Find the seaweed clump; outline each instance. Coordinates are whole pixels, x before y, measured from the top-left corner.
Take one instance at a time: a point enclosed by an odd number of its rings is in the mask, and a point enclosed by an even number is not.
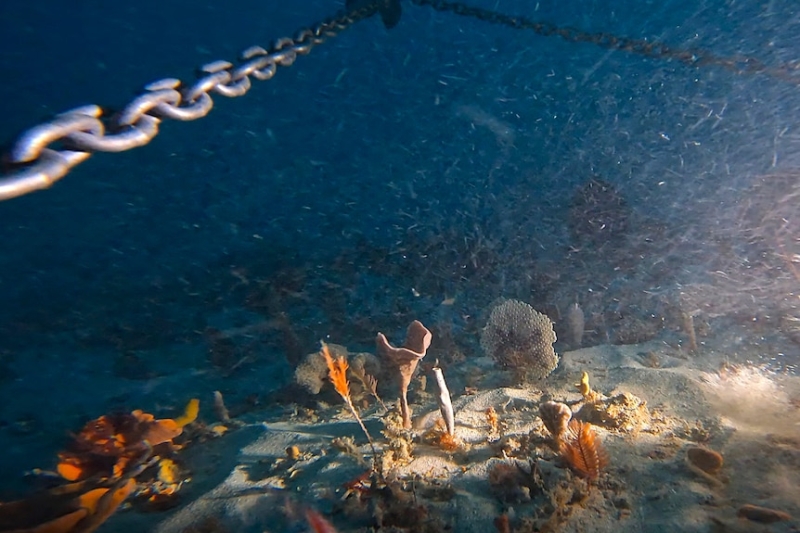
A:
[[[552,345],[557,340],[552,321],[546,316],[524,302],[512,299],[495,306],[481,335],[481,345],[484,351],[494,359],[499,365],[512,371],[516,380],[522,382],[529,380],[537,381],[545,378],[558,366],[559,358]]]

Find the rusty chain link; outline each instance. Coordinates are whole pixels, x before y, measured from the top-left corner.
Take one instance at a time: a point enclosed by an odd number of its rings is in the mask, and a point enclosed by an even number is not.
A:
[[[147,144],[156,136],[162,118],[189,121],[206,116],[213,107],[212,92],[226,97],[242,96],[251,88],[251,78],[268,81],[276,74],[278,66],[291,66],[299,55],[308,54],[312,48],[359,21],[380,13],[387,28],[396,25],[400,15],[399,0],[347,0],[348,10],[313,26],[297,32],[294,37],[277,39],[269,51],[256,45],[244,51],[238,66],[223,60],[211,62],[202,67],[203,76],[188,88],[178,79],[163,79],[147,85],[144,93],[133,100],[115,116],[105,116],[99,106],[84,106],[59,115],[49,122],[33,127],[20,136],[4,160],[12,171],[0,177],[0,201],[49,187],[95,152],[115,152],[127,150]],[[800,85],[800,62],[770,67],[756,58],[741,56],[721,57],[704,50],[673,48],[663,43],[617,36],[605,33],[592,33],[509,15],[446,0],[410,0],[414,4],[516,29],[529,30],[543,36],[557,36],[569,42],[593,44],[600,47],[659,59],[674,60],[690,66],[717,66],[739,74],[762,74]],[[50,148],[53,143],[60,143],[60,148]]]
[[[142,94],[131,101],[115,116],[104,116],[103,110],[96,105],[83,106],[58,115],[52,120],[29,129],[18,138],[3,162],[12,169],[8,174],[0,176],[0,200],[15,198],[31,192],[49,187],[68,173],[72,168],[86,160],[95,152],[117,152],[129,150],[147,144],[158,134],[160,122],[165,118],[182,121],[190,121],[205,117],[211,110],[214,104],[211,93],[232,97],[243,96],[251,87],[250,77],[260,80],[269,80],[275,75],[278,66],[287,67],[292,65],[298,56],[308,54],[313,47],[336,35],[353,24],[378,13],[378,3],[369,3],[355,9],[339,13],[333,17],[296,33],[294,37],[277,39],[269,50],[256,46],[249,48],[242,53],[242,62],[237,67],[227,61],[215,61],[201,67],[202,76],[190,86],[184,86],[179,79],[162,79],[147,85]]]
[[[627,52],[657,59],[674,60],[690,66],[717,66],[739,74],[762,74],[800,86],[800,61],[777,66],[770,66],[755,58],[744,56],[720,57],[701,49],[678,49],[659,42],[622,37],[606,33],[592,33],[517,16],[510,16],[490,10],[469,6],[460,2],[453,2],[445,0],[410,0],[414,5],[427,6],[441,12],[448,12],[515,29],[529,30],[543,36],[557,36],[569,42],[593,44],[602,48]]]

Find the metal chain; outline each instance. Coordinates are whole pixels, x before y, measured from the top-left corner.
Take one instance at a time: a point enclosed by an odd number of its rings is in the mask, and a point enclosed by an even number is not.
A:
[[[134,99],[117,115],[108,117],[99,106],[84,106],[57,116],[51,121],[32,128],[21,135],[4,161],[12,170],[0,178],[0,201],[49,187],[77,165],[88,159],[93,152],[115,152],[127,150],[147,144],[157,135],[160,122],[165,118],[184,121],[194,120],[206,116],[213,106],[212,92],[228,97],[242,96],[251,88],[251,77],[260,80],[269,80],[275,75],[278,66],[291,66],[298,56],[308,54],[312,48],[357,22],[380,12],[388,28],[399,20],[399,0],[348,0],[347,4],[359,6],[298,32],[293,38],[278,39],[269,51],[255,45],[242,53],[242,64],[236,66],[226,61],[215,61],[202,67],[203,76],[188,88],[178,79],[162,79],[146,86],[144,94]],[[500,13],[445,0],[410,0],[414,4],[517,29],[530,30],[542,36],[557,36],[574,43],[588,43],[608,49],[623,51],[649,57],[676,61],[692,66],[718,66],[738,74],[763,74],[800,86],[800,61],[772,67],[755,58],[743,56],[721,57],[704,50],[673,48],[663,43],[621,37],[605,33],[593,33]],[[60,148],[49,147],[59,142]]]
[[[616,36],[608,33],[591,33],[567,27],[560,27],[546,22],[536,21],[523,17],[511,16],[485,9],[474,7],[458,2],[452,2],[445,0],[410,0],[414,4],[420,6],[428,6],[436,10],[474,18],[487,22],[517,29],[530,30],[542,36],[558,36],[569,42],[593,44],[603,48],[628,52],[653,58],[679,61],[690,66],[717,66],[739,74],[762,74],[800,86],[800,62],[770,67],[756,58],[744,56],[721,57],[700,49],[677,49],[662,43]]]
[[[313,47],[335,36],[355,23],[378,13],[378,3],[371,3],[347,12],[342,12],[311,27],[300,30],[295,36],[277,39],[269,51],[256,45],[242,52],[242,62],[238,67],[227,61],[215,61],[201,67],[202,76],[192,86],[186,86],[178,79],[162,79],[146,86],[144,92],[129,103],[115,116],[105,116],[101,107],[94,105],[84,106],[58,115],[52,120],[29,129],[17,139],[4,161],[11,171],[0,177],[0,201],[18,197],[34,191],[50,187],[77,165],[85,161],[95,152],[121,152],[147,144],[159,133],[159,125],[164,118],[183,121],[195,120],[206,116],[214,105],[211,92],[227,97],[243,96],[251,87],[251,76],[257,80],[269,80],[275,75],[278,66],[291,66],[299,56],[308,54]]]

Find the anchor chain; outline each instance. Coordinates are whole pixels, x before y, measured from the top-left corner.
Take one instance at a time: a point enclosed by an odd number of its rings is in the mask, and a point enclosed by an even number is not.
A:
[[[201,78],[186,87],[179,79],[169,78],[156,81],[146,86],[143,93],[131,101],[117,114],[108,117],[98,105],[83,106],[58,115],[52,120],[29,129],[18,138],[3,161],[12,171],[0,177],[0,201],[18,197],[37,190],[48,188],[96,152],[116,152],[125,151],[148,144],[158,133],[160,123],[165,118],[182,121],[192,121],[206,116],[214,105],[212,93],[228,97],[237,97],[246,94],[251,86],[251,77],[257,80],[269,80],[276,74],[278,67],[290,67],[299,56],[308,54],[314,47],[337,35],[355,23],[376,14],[379,9],[378,3],[371,2],[340,13],[317,24],[299,31],[292,37],[277,39],[269,50],[256,45],[242,52],[239,66],[223,60],[214,61],[201,67]]]
[[[622,51],[647,57],[665,60],[674,60],[690,66],[717,66],[737,74],[762,74],[800,86],[800,61],[776,66],[770,66],[755,58],[746,56],[721,57],[704,50],[692,48],[684,49],[671,47],[664,43],[642,39],[633,39],[600,32],[592,33],[568,27],[562,27],[546,22],[536,21],[520,16],[512,16],[486,9],[478,8],[461,3],[444,0],[410,0],[414,5],[431,7],[435,10],[478,19],[482,21],[505,26],[514,29],[529,30],[543,36],[557,36],[569,42],[578,43],[589,43],[606,49]]]
[[[11,172],[0,176],[0,201],[49,187],[96,152],[115,152],[128,150],[148,143],[158,134],[160,122],[165,118],[184,121],[194,120],[206,116],[213,106],[212,92],[227,97],[241,96],[251,88],[251,77],[260,80],[272,79],[279,66],[291,66],[297,58],[357,22],[379,13],[386,27],[392,28],[400,19],[400,0],[346,0],[347,10],[309,28],[299,31],[294,37],[278,39],[268,51],[256,45],[244,51],[238,67],[227,61],[214,61],[202,67],[203,76],[188,88],[178,79],[163,79],[147,85],[144,93],[132,101],[114,116],[107,116],[98,105],[84,106],[59,115],[52,120],[28,130],[20,136],[4,160]],[[556,36],[573,43],[589,43],[606,49],[622,51],[656,59],[673,60],[693,67],[717,66],[737,74],[762,74],[800,86],[800,61],[771,66],[753,57],[743,56],[722,57],[697,48],[675,48],[660,42],[622,37],[602,32],[593,33],[501,13],[446,0],[411,0],[412,4],[522,30],[528,30],[543,36]]]

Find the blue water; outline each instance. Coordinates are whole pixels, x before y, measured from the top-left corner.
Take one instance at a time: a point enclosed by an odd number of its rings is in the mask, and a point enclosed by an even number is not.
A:
[[[389,32],[375,19],[359,23],[236,99],[216,95],[210,116],[192,123],[163,122],[158,138],[146,147],[119,154],[97,154],[50,189],[0,204],[3,250],[0,263],[0,436],[12,460],[0,460],[0,477],[7,493],[22,488],[23,471],[46,465],[70,430],[111,409],[180,409],[194,389],[222,389],[234,404],[256,395],[267,401],[291,380],[292,367],[322,339],[368,350],[378,329],[399,338],[411,319],[424,320],[449,341],[433,350],[478,350],[478,335],[497,297],[522,298],[553,319],[561,338],[562,314],[577,301],[587,313],[585,345],[656,340],[682,344],[681,305],[710,327],[704,341],[723,350],[732,344],[760,347],[763,360],[792,371],[799,358],[800,326],[795,326],[799,277],[796,200],[800,146],[798,85],[763,74],[737,74],[713,64],[699,67],[518,31],[405,3],[402,22]],[[234,61],[242,49],[284,36],[343,7],[335,2],[198,2],[141,0],[134,3],[4,0],[0,5],[0,138],[10,143],[18,133],[59,112],[90,102],[118,110],[147,83],[169,76],[192,82],[195,67],[219,58]],[[473,5],[580,29],[667,43],[675,49],[704,49],[719,57],[752,56],[774,67],[798,61],[800,18],[791,0],[763,2],[689,1],[477,2]],[[614,191],[594,230],[582,225],[580,191],[595,177]],[[267,323],[225,345],[215,344],[215,332]],[[183,378],[193,371],[203,376],[190,385]],[[698,295],[682,305],[681,291]]]

